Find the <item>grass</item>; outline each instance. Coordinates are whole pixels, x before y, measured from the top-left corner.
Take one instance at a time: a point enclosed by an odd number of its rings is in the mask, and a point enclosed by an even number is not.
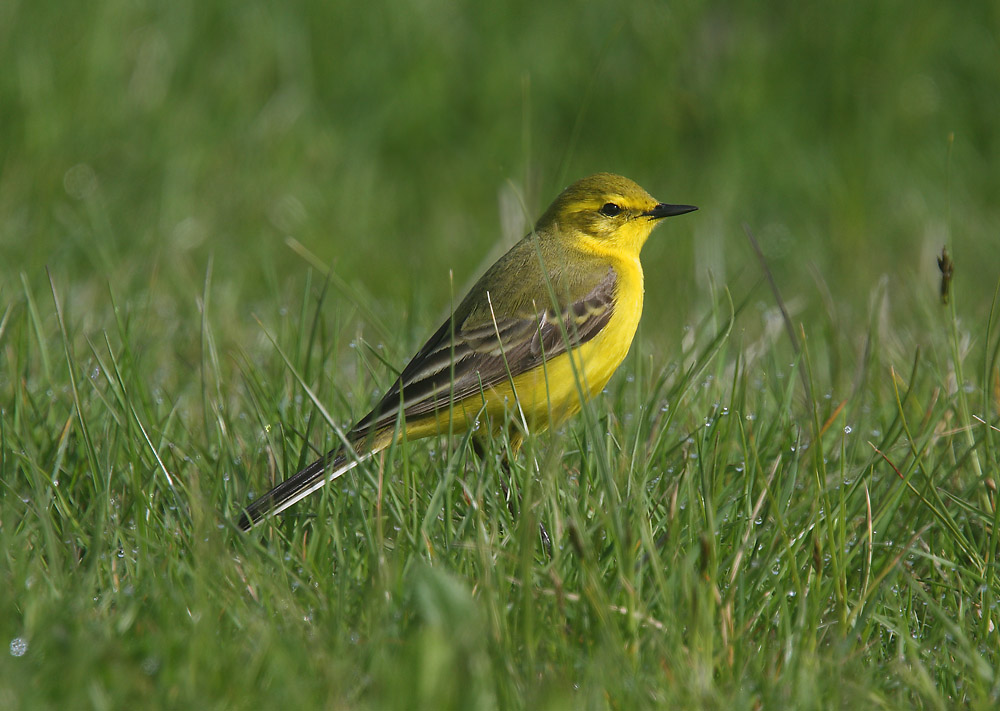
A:
[[[935,3],[775,10],[744,2],[724,11],[701,3],[502,7],[415,5],[350,11],[335,4],[105,3],[91,7],[7,3],[0,16],[0,190],[0,642],[0,707],[7,708],[494,708],[995,708],[1000,698],[997,471],[1000,460],[1000,308],[995,243],[997,172],[995,10],[986,2],[957,12]],[[605,394],[562,430],[531,437],[513,470],[521,511],[511,517],[496,471],[503,441],[481,462],[462,439],[402,443],[248,536],[233,529],[238,506],[337,441],[335,430],[362,414],[500,242],[511,241],[568,180],[601,168],[628,173],[662,199],[700,205],[700,213],[662,228],[646,250],[647,310],[633,351]],[[792,337],[740,226],[754,233],[788,311]],[[941,305],[934,257],[945,243],[957,263],[948,305]],[[538,538],[539,522],[552,534],[551,556]]]

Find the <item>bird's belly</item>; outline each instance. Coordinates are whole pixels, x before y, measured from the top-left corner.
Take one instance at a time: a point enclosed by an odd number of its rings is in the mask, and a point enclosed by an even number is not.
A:
[[[642,289],[631,303],[617,303],[615,315],[601,332],[579,347],[545,362],[543,367],[513,378],[513,387],[508,383],[494,389],[496,397],[496,413],[488,406],[491,415],[502,414],[505,408],[509,410],[515,392],[517,402],[530,428],[540,431],[559,424],[580,410],[583,402],[600,393],[628,353],[638,324],[642,306]]]
[[[595,337],[578,347],[546,361],[543,365],[484,391],[481,396],[468,398],[407,427],[407,437],[414,438],[437,434],[461,434],[469,429],[483,427],[495,431],[505,427],[505,423],[526,424],[531,431],[541,431],[559,424],[580,410],[583,402],[600,393],[628,353],[641,316],[643,296],[641,271],[636,280],[620,284],[613,317]]]

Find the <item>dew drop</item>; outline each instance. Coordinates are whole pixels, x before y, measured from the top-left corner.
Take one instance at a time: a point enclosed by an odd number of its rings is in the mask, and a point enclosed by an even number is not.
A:
[[[24,656],[28,648],[27,640],[22,637],[16,637],[11,640],[9,647],[11,656],[20,657]]]

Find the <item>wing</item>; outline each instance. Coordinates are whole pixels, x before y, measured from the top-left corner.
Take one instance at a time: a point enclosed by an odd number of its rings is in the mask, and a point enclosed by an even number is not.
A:
[[[449,403],[479,394],[590,340],[606,326],[613,314],[617,275],[612,267],[585,296],[558,308],[533,308],[512,318],[493,320],[467,325],[469,318],[452,317],[445,322],[408,364],[396,382],[372,411],[355,425],[352,435],[363,438],[385,427],[394,425],[402,401],[405,419],[411,420],[449,407]]]

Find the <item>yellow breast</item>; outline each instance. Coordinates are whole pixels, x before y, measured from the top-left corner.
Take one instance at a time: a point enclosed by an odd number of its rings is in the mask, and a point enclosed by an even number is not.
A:
[[[533,413],[527,424],[536,430],[542,430],[557,425],[580,410],[583,402],[601,391],[627,355],[640,319],[643,305],[643,275],[638,259],[614,264],[618,279],[613,316],[602,331],[581,346],[545,362],[543,367],[514,377],[512,389],[510,383],[494,388],[488,398],[487,409],[492,416],[502,415],[504,407],[510,407],[514,392],[522,410],[526,415]]]
[[[628,353],[640,319],[643,305],[643,275],[639,261],[635,259],[615,260],[612,264],[618,277],[612,318],[598,334],[577,348],[546,361],[542,366],[489,389],[481,394],[455,403],[450,411],[445,409],[407,427],[407,437],[413,438],[446,433],[459,434],[464,432],[478,420],[486,420],[495,431],[506,421],[521,421],[522,413],[530,430],[538,432],[559,424],[580,410],[583,402],[601,391]]]

